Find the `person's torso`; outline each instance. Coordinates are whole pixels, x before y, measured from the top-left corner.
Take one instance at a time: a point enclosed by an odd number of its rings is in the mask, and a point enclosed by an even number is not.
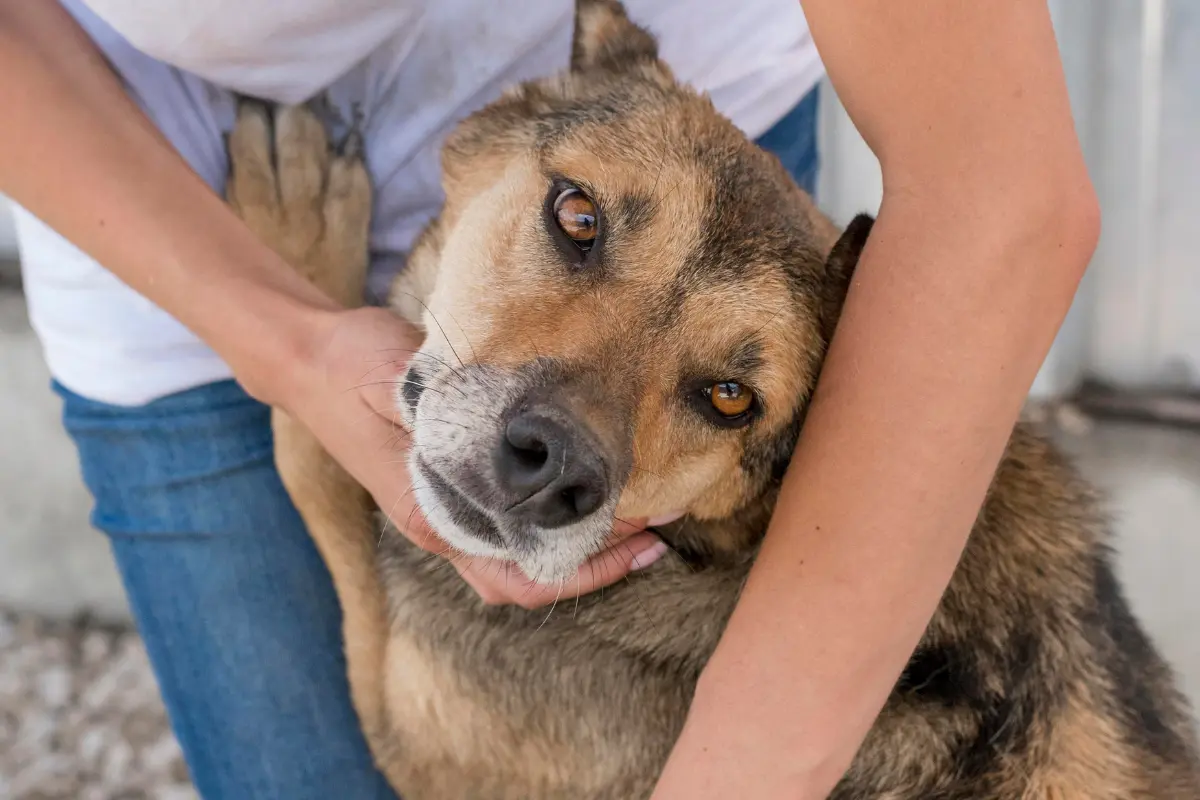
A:
[[[378,191],[372,233],[374,292],[379,295],[402,262],[411,242],[440,206],[438,150],[452,125],[516,82],[554,73],[567,65],[574,4],[569,0],[527,0],[504,7],[475,0],[277,0],[271,3],[222,0],[62,0],[106,54],[140,105],[202,177],[220,192],[227,167],[222,136],[232,125],[234,92],[286,103],[302,102],[323,91],[348,118],[352,104],[364,113],[368,164]],[[55,377],[76,393],[116,404],[134,404],[229,375],[227,367],[188,331],[27,214],[20,213],[18,227],[31,313]],[[822,69],[797,0],[743,0],[739,4],[689,0],[625,0],[629,15],[659,37],[661,54],[680,79],[710,93],[716,106],[752,137],[762,134],[819,81]]]

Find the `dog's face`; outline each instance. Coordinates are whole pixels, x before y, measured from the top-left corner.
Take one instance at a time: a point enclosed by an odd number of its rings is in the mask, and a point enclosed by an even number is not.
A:
[[[776,159],[760,150],[698,94],[676,85],[649,35],[629,22],[616,2],[580,1],[570,73],[520,87],[460,125],[443,151],[445,209],[426,237],[440,254],[436,284],[425,302],[426,341],[399,393],[401,412],[413,432],[414,493],[431,525],[453,546],[472,555],[512,560],[537,581],[563,580],[605,545],[615,518],[726,518],[760,496],[782,476],[853,262],[870,225],[853,225],[827,262],[831,236]]]

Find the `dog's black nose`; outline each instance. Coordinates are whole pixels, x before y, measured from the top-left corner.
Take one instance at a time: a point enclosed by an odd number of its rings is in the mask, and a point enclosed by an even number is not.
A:
[[[518,518],[544,528],[553,528],[577,522],[593,512],[604,503],[607,493],[604,464],[587,434],[565,412],[553,407],[525,408],[512,418],[507,425],[495,455],[495,473],[500,490],[505,494],[508,512]]]

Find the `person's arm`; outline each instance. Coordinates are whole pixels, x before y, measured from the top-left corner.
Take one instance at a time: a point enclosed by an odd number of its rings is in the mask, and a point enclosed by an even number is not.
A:
[[[952,0],[900,3],[883,0],[802,0],[813,34],[841,100],[883,166],[883,205],[856,274],[764,547],[722,641],[699,683],[689,720],[653,796],[657,800],[751,797],[760,800],[826,797],[847,768],[930,620],[955,567],[1030,386],[1059,328],[1097,242],[1100,215],[1073,126],[1062,70],[1045,0],[969,3]]]
[[[95,45],[56,1],[0,0],[0,106],[5,112],[0,131],[0,190],[192,330],[226,360],[240,382],[257,398],[294,413],[397,520],[417,520],[405,528],[415,542],[437,552],[444,551],[412,512],[410,480],[395,450],[384,452],[385,443],[393,442],[392,393],[377,369],[381,354],[419,347],[416,331],[381,308],[343,309],[305,280],[258,239],[188,166],[131,100]],[[492,568],[455,558],[455,565],[486,600],[536,605],[597,587],[595,574],[606,584],[620,579],[655,538],[643,533],[599,557],[604,568],[585,565],[577,585],[534,591]]]

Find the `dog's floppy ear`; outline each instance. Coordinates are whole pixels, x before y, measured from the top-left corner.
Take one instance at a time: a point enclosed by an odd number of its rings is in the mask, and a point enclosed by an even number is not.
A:
[[[598,69],[620,72],[630,70],[642,65],[659,65],[657,43],[653,36],[630,20],[622,4],[616,0],[577,0],[571,59],[571,70],[577,72]]]
[[[823,303],[821,325],[826,342],[831,338],[839,318],[852,276],[868,239],[874,223],[874,218],[867,214],[859,214],[852,220],[834,246],[827,259],[823,292]]]

